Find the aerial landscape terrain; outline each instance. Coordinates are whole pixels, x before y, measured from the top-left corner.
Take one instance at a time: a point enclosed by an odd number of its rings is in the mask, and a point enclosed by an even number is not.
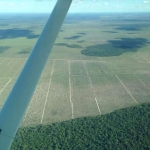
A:
[[[82,14],[69,14],[65,20],[55,43],[52,51],[33,96],[12,146],[11,150],[22,149],[73,149],[116,149],[116,144],[121,149],[150,149],[150,123],[149,119],[150,115],[150,38],[150,13],[90,13]],[[49,16],[48,14],[0,14],[0,107],[2,107],[21,70],[41,32]],[[34,143],[28,142],[33,138]],[[124,134],[123,130],[129,131]],[[95,134],[95,138],[90,136]],[[39,142],[39,138],[44,141]],[[34,144],[39,146],[34,148]],[[49,146],[45,144],[50,142]],[[82,139],[78,140],[79,136]],[[50,137],[56,137],[53,139]]]

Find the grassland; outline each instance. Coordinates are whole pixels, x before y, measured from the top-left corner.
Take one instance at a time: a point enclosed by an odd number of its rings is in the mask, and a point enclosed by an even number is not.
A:
[[[109,113],[115,110],[148,102],[150,102],[150,60],[150,39],[149,35],[150,27],[150,14],[146,14],[141,14],[86,14],[69,15],[64,23],[54,46],[50,57],[45,68],[22,123],[22,126],[27,126],[43,124],[49,124],[54,122],[58,122],[86,116],[95,116]],[[48,16],[47,14],[30,16],[26,15],[17,15],[5,16],[4,14],[0,16],[3,23],[0,26],[0,106],[1,108],[18,75],[21,70],[45,23]]]

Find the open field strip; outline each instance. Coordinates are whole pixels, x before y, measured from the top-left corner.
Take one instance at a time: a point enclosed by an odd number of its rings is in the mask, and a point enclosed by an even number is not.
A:
[[[99,61],[96,62],[86,61],[86,65],[88,72],[89,75],[98,75],[113,74],[114,72],[114,71],[111,66],[108,65],[107,62],[103,62]]]
[[[100,107],[98,103],[96,94],[92,81],[90,76],[89,75],[86,65],[86,63],[84,63],[84,68],[85,66],[86,73],[89,78],[90,84],[91,82],[91,87],[92,87],[95,99],[96,104],[99,112],[101,116],[101,112]]]
[[[51,84],[51,76],[47,77],[45,77],[41,78],[35,91],[29,106],[28,107],[28,111],[27,109],[23,122],[22,120],[22,125],[24,126],[28,125],[32,125],[41,124],[43,120],[43,117],[45,112],[45,108],[47,101],[48,94],[49,92],[49,88]],[[51,72],[49,73],[52,74],[53,69],[52,67],[52,70],[48,70]],[[52,63],[54,67],[54,60]],[[45,71],[49,71],[47,70],[45,70]]]
[[[0,76],[2,77],[5,71],[6,72],[7,71],[9,67],[11,62],[12,62],[12,58],[11,60],[10,57],[6,63],[0,65]]]
[[[0,75],[5,75],[3,74],[7,72],[8,70],[9,72],[9,68],[10,70],[13,66],[14,65],[17,63],[15,62],[19,59],[14,58],[16,59],[12,58],[8,58],[6,63],[5,61],[2,65],[1,63],[0,70],[1,74],[3,71],[4,73]]]
[[[146,59],[143,55],[142,53],[138,53],[135,57],[135,55],[133,56],[135,60],[136,59],[139,63],[149,63],[149,59]]]
[[[45,124],[54,122],[67,120],[72,119],[72,109],[70,104],[70,100],[69,83],[69,74],[68,61],[63,61],[58,60],[60,61],[55,61],[55,64],[52,76],[50,89],[49,92],[47,103],[45,109],[45,113],[43,119],[43,123]]]
[[[113,74],[111,75],[98,75],[92,74],[94,75],[90,75],[93,86],[95,90],[95,93],[97,97],[97,101],[100,106],[101,112],[103,114],[105,114],[113,111],[114,110],[135,105],[135,102],[130,100],[133,99],[130,96],[124,88],[120,83],[118,79]]]
[[[15,75],[18,71],[18,69],[12,71],[14,72],[10,74],[11,75],[5,78],[0,78],[0,80],[3,84],[2,83],[3,87],[1,88],[0,95],[0,106],[1,108],[8,95],[14,84],[16,80]]]
[[[26,61],[21,59],[19,62],[20,63],[15,66],[16,70],[16,71],[13,75],[13,77],[18,78],[19,75],[24,65],[25,62]]]
[[[135,75],[142,84],[149,89],[150,89],[150,72],[148,73],[135,74]]]
[[[7,83],[11,78],[0,78],[0,90],[1,92],[0,93],[2,93],[4,89],[4,88]],[[2,89],[3,89],[3,90],[2,91]]]
[[[149,60],[150,56],[150,55],[146,54],[146,56],[142,56],[144,55],[140,56],[145,60],[146,63],[150,63],[150,58]]]
[[[41,120],[41,125],[43,123],[43,119],[45,111],[46,105],[48,100],[49,92],[51,85],[51,81],[54,69],[55,63],[55,62],[54,60],[52,67],[51,74],[51,78],[50,78],[47,92],[46,96],[46,100],[45,101],[43,110]]]
[[[138,104],[137,100],[135,99],[127,88],[116,74],[116,77],[120,82],[129,94],[136,103]]]
[[[134,74],[135,77],[146,87],[150,90],[150,88],[141,80],[138,76]]]
[[[101,62],[106,63],[108,61],[99,60],[99,58],[94,60],[95,59],[88,59],[90,60],[84,59],[77,59],[73,58],[75,59],[49,59],[52,60],[57,60],[55,61],[59,60],[57,61],[61,60],[64,61],[62,60],[67,61],[72,61],[76,62],[74,61],[79,62],[83,62],[81,61],[85,62],[83,61],[94,62]]]
[[[82,62],[70,61],[71,73],[70,79],[71,81],[71,90],[72,100],[74,108],[74,118],[76,118],[86,116],[90,116],[99,115],[99,111],[95,102],[95,98],[91,84],[87,75],[86,70],[84,66],[84,62]],[[83,68],[81,72],[80,69],[82,68]]]
[[[9,75],[9,78],[11,74],[9,73],[11,72],[13,68],[18,62],[15,62],[15,63],[11,65],[11,67],[2,75],[5,77],[7,77],[8,75],[6,74],[10,74]],[[13,69],[13,71],[14,71],[14,70]]]
[[[94,43],[92,44],[100,44],[105,43],[105,42],[104,38],[102,38],[99,36],[92,35],[88,35],[87,37],[86,35],[86,41],[90,41]],[[98,41],[98,39],[99,39],[99,40]]]
[[[11,75],[7,77],[5,74],[5,77],[6,78],[0,78],[0,80],[3,84],[2,83],[3,87],[1,88],[0,95],[0,104],[1,108],[10,91],[16,79],[17,78],[14,78],[15,73],[19,70],[15,71],[17,70],[14,70],[15,72],[11,74],[9,74]],[[6,67],[5,65],[6,69],[9,69],[7,67],[9,66]],[[9,64],[11,60],[12,61],[11,59],[9,62]],[[6,73],[2,73],[4,74]]]
[[[15,72],[16,74],[16,69],[19,69],[14,67],[19,65],[18,64],[18,62],[20,67],[20,59],[19,58],[14,60],[13,61],[13,62],[9,68],[3,75],[5,77],[11,77],[14,73]]]
[[[74,108],[73,106],[74,114],[74,118],[76,118],[86,116],[90,116],[99,115],[99,110],[98,112],[97,106],[95,102],[95,99],[94,94],[92,90],[88,76],[71,76],[71,88],[72,101],[74,105],[73,104]]]
[[[2,93],[7,86],[11,81],[13,79],[9,79],[9,80],[5,85],[0,91],[0,95]]]
[[[45,67],[41,76],[42,78],[45,77],[50,77],[51,75],[52,70],[54,63],[55,59],[51,60],[49,59],[47,62],[47,63]]]
[[[70,101],[72,112],[72,120],[74,118],[73,111],[73,105],[71,91],[72,91],[71,86],[71,77],[70,79],[71,74],[70,63],[70,61],[68,61],[69,69],[69,87],[70,97]]]
[[[7,82],[1,90],[0,97],[0,109],[2,107],[11,89],[14,84],[14,83],[16,79],[12,78],[8,78],[10,79],[7,79]]]
[[[49,84],[49,78],[41,78],[36,89],[32,98],[29,107],[28,105],[28,110],[26,112],[25,117],[22,123],[23,126],[32,125],[36,125],[41,123],[41,117],[43,110],[46,98],[47,91]]]
[[[23,125],[23,126],[27,124],[29,124],[25,122],[27,115],[31,105],[32,105],[33,101],[33,98],[36,98],[37,101],[37,94],[38,84],[31,100],[29,105],[24,115],[24,118],[22,119],[21,126]]]
[[[126,88],[130,93],[134,99],[134,102],[136,99],[137,103],[139,103],[150,102],[150,93],[148,88],[139,81],[139,79],[138,79],[133,75],[135,74],[127,74],[125,75],[122,74],[115,76],[118,77],[123,84],[121,84],[125,86],[123,87],[127,87]]]
[[[124,34],[125,36],[129,38],[133,38],[134,37],[128,34]]]
[[[5,69],[0,77],[0,80],[3,79],[13,78],[17,78],[23,66],[24,62],[24,60],[23,60],[19,58],[17,58],[19,59],[14,61],[16,62],[12,62],[14,63],[7,65],[9,66],[5,66],[6,70]]]
[[[0,61],[0,65],[4,63],[7,59],[8,58],[4,58]],[[0,59],[1,59],[1,58],[0,57]]]
[[[84,64],[84,61],[76,61],[72,60],[72,61],[68,61],[69,65],[69,69],[70,71],[69,75],[75,76],[75,75],[79,76],[79,75],[83,76],[81,75],[87,75],[86,72],[86,70],[83,64]],[[70,67],[70,62],[71,62],[71,66]]]
[[[119,60],[114,62],[110,62],[106,64],[109,65],[110,69],[110,73],[113,73],[114,75],[119,74],[133,74],[144,73],[148,72],[147,73],[149,72],[150,74],[150,69],[149,65],[144,65],[140,63],[139,63],[134,59],[133,61],[133,57],[131,57],[129,58],[128,56],[128,60],[123,60],[123,59],[119,61]],[[108,74],[109,74],[109,71],[105,72]],[[114,71],[111,71],[112,70]]]

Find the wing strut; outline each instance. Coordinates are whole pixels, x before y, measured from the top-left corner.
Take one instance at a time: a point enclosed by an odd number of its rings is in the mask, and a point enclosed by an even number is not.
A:
[[[5,103],[0,113],[0,150],[8,150],[10,147],[13,140],[24,115],[29,103],[37,84],[42,72],[50,53],[57,36],[62,24],[65,17],[71,4],[72,0],[58,0],[47,23],[44,28],[41,34],[30,55],[22,71],[8,97],[7,98]]]

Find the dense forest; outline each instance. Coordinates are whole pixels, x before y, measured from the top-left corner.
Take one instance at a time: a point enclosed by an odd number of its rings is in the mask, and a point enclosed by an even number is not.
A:
[[[57,43],[53,45],[61,46],[65,46],[69,48],[82,48],[82,46],[74,44],[70,45],[66,43]]]
[[[103,44],[98,44],[89,46],[82,50],[81,53],[82,54],[89,56],[108,57],[115,56],[119,56],[123,54],[123,53],[130,52],[136,52],[141,48],[147,44],[149,44],[148,40],[144,38],[121,38],[119,39],[112,40],[106,41],[109,43]]]
[[[0,53],[2,53],[9,49],[10,48],[12,47],[6,46],[0,46]]]
[[[80,118],[64,122],[51,124],[52,125],[40,125],[33,127],[28,127],[20,128],[12,145],[11,150],[70,150],[122,150],[126,149],[131,150],[150,150],[150,104],[146,103],[133,107],[117,110],[109,114],[100,116]]]

